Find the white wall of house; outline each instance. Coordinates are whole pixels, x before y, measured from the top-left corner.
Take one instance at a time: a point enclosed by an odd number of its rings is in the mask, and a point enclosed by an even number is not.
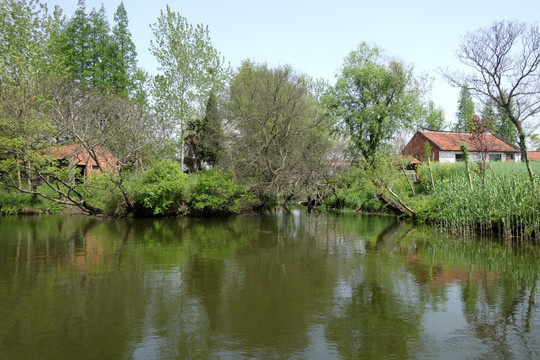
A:
[[[456,151],[439,151],[439,162],[451,163],[456,162],[456,154],[462,154],[462,152]],[[512,153],[513,159],[507,157],[507,153],[499,152],[488,152],[488,159],[490,155],[499,158],[500,156],[500,161],[513,161],[517,162],[521,160],[520,153]],[[481,161],[481,153],[477,152],[471,152],[469,156],[471,161]]]

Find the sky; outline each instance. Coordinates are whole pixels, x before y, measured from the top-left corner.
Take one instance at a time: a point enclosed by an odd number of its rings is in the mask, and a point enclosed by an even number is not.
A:
[[[433,87],[429,98],[445,111],[446,121],[454,123],[460,89],[453,88],[443,79],[441,72],[447,69],[468,71],[454,56],[465,34],[490,25],[495,21],[514,20],[535,24],[540,18],[540,0],[401,0],[334,0],[330,1],[314,0],[276,0],[272,1],[238,0],[124,0],[133,41],[137,49],[139,66],[152,74],[157,74],[157,63],[149,51],[149,44],[153,36],[150,27],[158,18],[167,5],[193,25],[202,24],[208,26],[212,44],[235,69],[243,60],[250,59],[258,63],[265,62],[272,66],[290,65],[297,71],[315,78],[322,78],[333,84],[345,57],[364,41],[383,49],[388,55],[413,66],[417,75],[428,75],[433,78]],[[85,0],[87,12],[104,4],[111,27],[115,24],[112,17],[121,0]],[[69,19],[77,8],[77,0],[46,0],[50,10],[55,5],[59,5]]]

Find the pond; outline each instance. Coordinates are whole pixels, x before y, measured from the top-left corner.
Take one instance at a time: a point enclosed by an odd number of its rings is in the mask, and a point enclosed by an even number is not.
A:
[[[452,238],[429,227],[417,227],[390,217],[314,214],[295,210],[289,213],[221,218],[106,219],[78,216],[0,217],[0,359],[361,359],[540,359],[540,297],[539,293],[540,249],[532,245],[485,239]]]

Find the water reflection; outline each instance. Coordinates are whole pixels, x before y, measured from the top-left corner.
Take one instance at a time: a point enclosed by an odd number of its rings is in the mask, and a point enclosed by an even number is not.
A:
[[[275,359],[437,358],[540,358],[538,274],[540,254],[538,247],[477,239],[471,240],[445,237],[426,227],[418,228],[393,218],[352,215],[332,216],[294,211],[255,217],[235,217],[224,219],[140,219],[106,220],[83,217],[4,217],[0,222],[0,358],[35,359],[111,358],[118,359],[270,358]]]

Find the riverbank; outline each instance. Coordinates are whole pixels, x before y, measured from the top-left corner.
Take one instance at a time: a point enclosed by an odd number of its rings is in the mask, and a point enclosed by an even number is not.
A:
[[[425,165],[418,170],[418,182],[412,183],[396,166],[388,168],[395,173],[378,173],[379,177],[391,178],[392,182],[386,186],[415,212],[402,215],[419,223],[432,224],[449,233],[460,235],[488,234],[508,238],[518,238],[538,242],[540,235],[540,192],[533,193],[523,163],[488,163],[483,175],[477,164],[470,164],[471,176],[470,184],[466,168],[463,163],[450,164],[432,164],[430,171]],[[259,212],[272,206],[248,191],[233,180],[232,176],[218,171],[207,171],[188,175],[180,172],[175,163],[159,163],[151,169],[130,179],[128,185],[134,208],[130,213],[123,205],[121,195],[112,191],[93,191],[92,204],[102,207],[104,216],[117,217],[133,216],[142,217],[183,216],[187,215],[210,216]],[[377,197],[377,189],[362,170],[351,169],[341,176],[339,186],[325,191],[317,208],[322,211],[357,212],[374,214],[388,214],[387,210]],[[9,192],[4,189],[0,194],[0,213],[4,215],[59,213],[82,213],[77,207],[56,204],[50,201],[27,194]],[[540,163],[534,163],[534,171],[540,174]]]

